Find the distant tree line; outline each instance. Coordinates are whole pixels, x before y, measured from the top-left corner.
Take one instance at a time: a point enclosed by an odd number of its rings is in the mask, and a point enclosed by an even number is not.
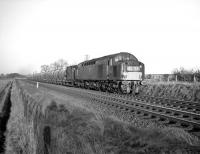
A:
[[[41,73],[52,72],[59,70],[64,70],[68,65],[67,61],[63,59],[60,59],[56,61],[55,62],[50,64],[51,65],[42,65],[41,68]]]
[[[2,72],[0,75],[0,78],[4,78],[5,76]]]
[[[174,69],[172,73],[173,74],[176,76],[176,80],[180,81],[184,81],[189,82],[198,81],[199,83],[200,79],[200,69],[195,70],[193,69],[188,70],[182,67],[178,69]]]
[[[175,81],[192,82],[200,82],[200,69],[195,70],[193,69],[188,70],[182,67],[181,68],[177,69],[179,68],[174,69],[171,74],[147,74],[145,78],[148,80],[163,81]]]
[[[23,78],[26,76],[16,73],[5,74],[1,73],[0,75],[0,79],[4,79],[15,78]]]

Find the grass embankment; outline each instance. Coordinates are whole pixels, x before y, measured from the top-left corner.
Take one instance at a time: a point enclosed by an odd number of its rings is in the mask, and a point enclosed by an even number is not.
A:
[[[33,129],[34,131],[33,124],[33,120],[29,121],[27,116],[26,115],[27,108],[28,102],[25,100],[31,99],[27,97],[28,95],[18,88],[14,82],[11,93],[11,100],[12,104],[10,117],[7,126],[6,145],[6,152],[4,153],[11,154],[16,154],[20,153],[27,154],[34,154],[36,151],[36,147],[37,143],[35,139]],[[32,108],[33,112],[34,108]]]
[[[145,85],[141,86],[141,93],[146,95],[164,97],[170,97],[175,99],[179,99],[189,101],[200,101],[200,96],[198,96],[200,93],[200,83],[190,83],[172,82],[147,82]]]
[[[162,153],[170,151],[173,153],[177,153],[189,151],[194,148],[198,148],[199,143],[197,139],[192,137],[188,134],[178,129],[143,129],[135,128],[129,124],[124,122],[100,115],[98,113],[90,112],[82,107],[73,106],[73,102],[66,101],[66,104],[62,104],[58,102],[52,97],[36,89],[29,89],[28,91],[21,85],[14,85],[12,91],[12,101],[11,116],[8,125],[6,152],[8,154],[20,153],[29,154],[37,153],[54,154],[94,154],[92,153],[101,154],[117,154],[140,153]]]

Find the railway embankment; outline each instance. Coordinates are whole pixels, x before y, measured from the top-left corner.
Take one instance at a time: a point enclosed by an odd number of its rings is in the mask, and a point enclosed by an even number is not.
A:
[[[191,83],[173,82],[147,82],[146,84],[141,87],[141,95],[146,95],[158,97],[164,97],[169,98],[183,100],[188,101],[192,101],[199,102],[200,104],[200,83]]]
[[[37,89],[35,85],[28,84],[24,82],[16,82],[13,86],[11,93],[11,101],[12,103],[10,117],[7,125],[6,142],[6,154],[23,153],[30,154],[34,153],[38,154],[42,153],[46,154],[63,153],[72,154],[91,153],[100,154],[104,153],[108,154],[115,153],[159,153],[170,152],[175,153],[196,151],[200,150],[195,146],[199,144],[199,142],[196,138],[192,138],[188,135],[180,135],[179,129],[175,133],[170,129],[166,129],[163,131],[159,129],[147,129],[137,128],[127,123],[108,116],[102,115],[97,112],[91,111],[81,106],[82,101],[65,95],[61,96],[55,92],[54,96],[52,90],[43,88],[41,86]],[[95,102],[90,102],[91,104]]]

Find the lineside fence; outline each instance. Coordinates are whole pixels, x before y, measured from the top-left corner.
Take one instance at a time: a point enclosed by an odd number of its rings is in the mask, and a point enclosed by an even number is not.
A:
[[[200,74],[146,74],[145,77],[146,80],[149,81],[162,81],[169,82],[173,81],[180,82],[200,82]]]

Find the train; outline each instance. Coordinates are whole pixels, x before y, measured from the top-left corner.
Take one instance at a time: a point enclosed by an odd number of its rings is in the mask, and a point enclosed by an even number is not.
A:
[[[139,89],[145,77],[145,65],[141,62],[133,55],[127,52],[121,52],[119,53],[113,54],[81,62],[77,65],[68,66],[63,70],[61,70],[50,72],[33,74],[31,79],[38,82],[43,82],[62,85],[67,86],[72,86],[76,87],[96,90],[103,91],[116,92],[129,94],[132,93],[137,94],[139,93]]]

